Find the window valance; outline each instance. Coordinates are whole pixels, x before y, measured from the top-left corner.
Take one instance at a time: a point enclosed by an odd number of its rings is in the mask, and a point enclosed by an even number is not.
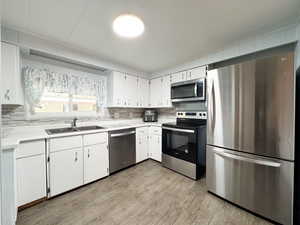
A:
[[[96,96],[97,100],[97,106],[100,108],[105,104],[106,82],[105,78],[100,76],[98,78],[89,74],[85,74],[77,75],[69,73],[62,73],[51,71],[46,68],[41,68],[29,66],[24,66],[22,69],[24,85],[25,94],[27,101],[32,109],[39,104],[44,91],[46,90],[50,92],[61,93],[69,93],[75,95],[83,95]]]

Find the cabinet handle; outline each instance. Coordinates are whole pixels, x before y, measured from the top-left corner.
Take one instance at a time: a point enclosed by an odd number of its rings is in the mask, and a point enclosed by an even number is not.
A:
[[[88,159],[90,156],[90,149],[88,149]]]
[[[10,95],[9,97],[10,91],[10,89],[7,89],[4,97],[5,97],[5,99],[9,101],[10,99]]]
[[[77,158],[78,153],[76,151],[75,153],[75,162],[79,161],[78,160],[78,156]]]

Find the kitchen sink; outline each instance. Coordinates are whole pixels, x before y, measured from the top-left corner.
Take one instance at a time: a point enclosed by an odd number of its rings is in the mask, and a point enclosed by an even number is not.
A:
[[[97,130],[101,129],[105,129],[104,127],[98,126],[82,126],[80,127],[73,127],[75,128],[71,127],[61,128],[50,129],[46,129],[47,134],[51,135],[58,134],[74,132],[84,131]]]

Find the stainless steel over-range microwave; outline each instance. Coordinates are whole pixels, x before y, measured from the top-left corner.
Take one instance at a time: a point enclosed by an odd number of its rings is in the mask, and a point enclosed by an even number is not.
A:
[[[204,78],[200,78],[202,79],[199,79],[187,81],[175,83],[171,85],[171,98],[172,102],[180,102],[201,101],[205,101],[206,97],[206,79]]]

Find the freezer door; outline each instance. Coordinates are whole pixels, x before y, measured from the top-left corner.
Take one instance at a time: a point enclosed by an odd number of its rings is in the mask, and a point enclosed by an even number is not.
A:
[[[285,53],[278,55],[259,59],[246,62],[209,71],[207,80],[208,86],[208,120],[207,143],[214,146],[222,147],[255,154],[290,160],[294,160],[294,105],[295,99],[294,94],[295,90],[294,85],[294,53]]]
[[[238,205],[267,218],[285,225],[292,224],[293,212],[293,194],[294,184],[293,180],[294,168],[294,163],[287,161],[270,159],[265,157],[258,157],[251,154],[241,153],[220,148],[209,146],[207,148],[207,159],[206,180],[208,190]]]

